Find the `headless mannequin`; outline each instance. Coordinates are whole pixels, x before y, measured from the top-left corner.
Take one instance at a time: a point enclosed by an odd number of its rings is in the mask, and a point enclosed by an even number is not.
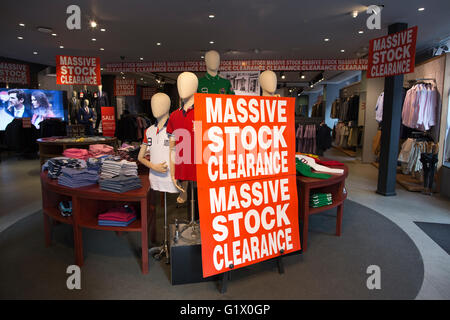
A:
[[[69,103],[69,105],[68,116],[71,124],[76,124],[77,120],[77,115],[79,111],[78,109],[80,108],[80,102],[77,96],[77,91],[73,90],[72,93],[72,97]]]
[[[163,93],[157,93],[152,97],[151,102],[151,107],[153,115],[157,120],[158,124],[158,129],[161,130],[164,125],[169,117],[170,103],[170,97]],[[147,149],[147,146],[143,144],[140,149],[138,160],[140,162],[144,165],[152,170],[162,173],[167,172],[168,166],[167,162],[157,163],[153,163],[145,158],[145,153]]]
[[[279,95],[275,94],[277,87],[277,78],[276,74],[272,71],[271,70],[267,70],[263,72],[262,72],[259,77],[259,82],[262,89],[262,96],[270,96],[274,97]]]

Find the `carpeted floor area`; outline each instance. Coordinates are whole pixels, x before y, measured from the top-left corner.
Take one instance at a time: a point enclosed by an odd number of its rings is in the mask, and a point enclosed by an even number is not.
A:
[[[150,259],[149,274],[143,275],[140,269],[138,233],[127,233],[119,237],[113,232],[84,229],[83,235],[85,262],[81,272],[81,290],[68,290],[66,286],[66,268],[74,262],[72,232],[70,226],[60,225],[54,228],[53,245],[45,249],[42,212],[38,212],[22,220],[0,233],[0,299],[239,299],[414,299],[421,288],[424,275],[424,268],[421,256],[413,241],[395,224],[380,214],[357,203],[347,200],[344,209],[342,237],[335,237],[335,210],[310,217],[308,251],[303,254],[284,257],[285,274],[278,274],[276,262],[270,261],[233,271],[226,294],[219,294],[216,281],[174,286],[170,285],[170,267],[163,262]],[[367,268],[372,265],[379,266],[381,271],[381,290],[369,290],[366,285],[368,277]],[[185,209],[169,208],[171,222],[175,215],[185,216]],[[158,239],[162,239],[162,210],[158,207]]]
[[[421,222],[415,222],[415,224],[421,228],[426,234],[444,250],[450,255],[450,224],[435,223]]]

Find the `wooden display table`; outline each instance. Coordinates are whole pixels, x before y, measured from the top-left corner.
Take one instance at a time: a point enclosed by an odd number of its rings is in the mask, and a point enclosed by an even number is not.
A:
[[[116,151],[118,142],[116,137],[100,137],[96,139],[95,137],[83,137],[88,140],[76,142],[75,138],[67,137],[51,137],[47,138],[41,138],[36,140],[39,146],[40,163],[42,167],[46,160],[50,158],[62,156],[64,151],[69,148],[81,148],[88,149],[90,145],[97,144],[105,144],[113,146]]]
[[[150,202],[150,187],[148,175],[140,175],[142,188],[122,193],[117,193],[101,190],[97,184],[90,186],[79,188],[69,188],[58,184],[57,180],[48,178],[47,171],[41,173],[41,182],[44,220],[45,242],[46,248],[51,245],[51,218],[60,222],[72,225],[74,238],[75,264],[82,267],[84,259],[83,255],[82,232],[82,228],[86,228],[110,231],[115,231],[119,234],[124,231],[133,232],[141,232],[142,262],[142,273],[148,273],[148,226],[150,222],[151,241],[156,243],[156,217],[152,209],[149,216]],[[99,226],[97,216],[102,213],[113,207],[123,206],[125,204],[133,205],[136,210],[137,219],[128,226],[123,227]],[[58,208],[59,202],[64,201],[72,201],[72,216],[68,217],[63,217]]]
[[[303,220],[303,227],[302,250],[307,251],[308,229],[308,224],[309,216],[315,214],[337,207],[336,235],[341,236],[342,215],[343,211],[343,204],[348,194],[344,192],[345,180],[348,175],[348,167],[344,165],[345,166],[327,166],[331,168],[344,169],[344,173],[339,175],[332,175],[332,178],[326,179],[310,178],[297,174],[297,184],[299,204],[299,220]],[[310,207],[310,193],[332,193],[332,204],[324,207],[314,208]],[[324,161],[325,161],[330,159],[319,158]]]

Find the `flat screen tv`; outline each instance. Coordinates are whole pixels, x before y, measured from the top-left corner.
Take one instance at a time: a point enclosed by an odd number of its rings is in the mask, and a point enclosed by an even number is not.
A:
[[[67,98],[66,91],[39,90],[37,89],[12,89],[0,88],[0,130],[5,130],[8,124],[15,118],[30,118],[33,125],[38,129],[40,128],[40,124],[44,119],[53,118],[59,118],[65,121],[67,114],[67,109],[65,106],[67,103]]]

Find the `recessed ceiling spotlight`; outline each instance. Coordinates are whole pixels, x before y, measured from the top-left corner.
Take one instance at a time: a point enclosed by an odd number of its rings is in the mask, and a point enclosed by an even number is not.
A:
[[[97,23],[94,21],[90,21],[90,25],[92,28],[96,28],[97,27]]]
[[[25,24],[23,23],[19,23],[19,26],[24,27],[25,27]]]
[[[105,69],[101,68],[99,69],[102,71]]]
[[[204,59],[204,56],[202,54],[201,59]]]
[[[324,41],[327,42],[331,40],[329,38],[325,38]]]
[[[305,79],[305,75],[303,75],[302,74],[301,79]]]
[[[61,49],[65,47],[62,45],[60,45],[59,48],[61,48]]]
[[[107,30],[105,28],[101,28],[100,30],[101,32],[105,32]]]
[[[210,14],[209,17],[209,18],[213,19],[211,18],[215,18],[215,15],[214,14]]]
[[[424,11],[426,9],[422,7],[417,9],[419,10],[417,11]]]
[[[157,42],[156,45],[159,46],[162,44],[159,42]]]
[[[39,53],[36,51],[34,51],[33,54],[36,55]]]
[[[214,44],[214,41],[211,41],[208,43],[213,44]]]
[[[95,41],[96,41],[96,38],[93,38],[90,40]]]
[[[55,37],[58,35],[55,33],[50,34]]]
[[[142,57],[140,57],[141,62],[144,58]]]
[[[101,52],[102,51],[106,50],[104,48],[100,48]]]
[[[359,34],[363,34],[364,32],[365,31],[362,30],[358,31]]]
[[[351,15],[354,19],[355,18],[358,16],[358,12],[359,11],[355,10],[351,12]]]
[[[341,49],[340,52],[343,53],[346,51],[343,49]]]
[[[125,73],[121,72],[119,72],[123,75]]]
[[[23,37],[21,36],[16,37],[20,40],[23,40]]]
[[[122,79],[125,79],[125,76],[123,76]]]
[[[284,72],[281,72],[280,75],[281,79],[285,79],[285,77]]]

